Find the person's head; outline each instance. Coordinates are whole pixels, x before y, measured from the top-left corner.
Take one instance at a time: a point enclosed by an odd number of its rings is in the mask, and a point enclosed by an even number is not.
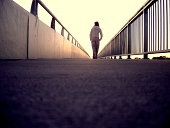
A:
[[[99,26],[99,22],[95,21],[97,22],[94,22],[95,27],[96,26]]]

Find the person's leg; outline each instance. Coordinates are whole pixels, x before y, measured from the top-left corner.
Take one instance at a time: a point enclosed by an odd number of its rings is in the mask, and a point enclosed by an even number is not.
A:
[[[92,41],[93,55],[93,59],[97,59],[97,57],[99,46],[99,39],[98,38],[94,38]]]
[[[97,59],[97,49],[96,40],[95,42],[95,52],[94,50],[95,54],[95,59]]]
[[[95,42],[95,49],[94,54],[95,52],[95,58],[93,59],[97,59],[98,49],[98,44],[96,40]]]
[[[97,58],[99,47],[99,42],[96,42],[96,58]]]
[[[92,43],[93,55],[93,59],[97,58],[96,57],[96,48],[95,41],[90,42]]]

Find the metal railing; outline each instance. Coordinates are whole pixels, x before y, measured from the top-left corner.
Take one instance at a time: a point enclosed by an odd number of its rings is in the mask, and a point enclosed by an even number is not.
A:
[[[31,12],[30,10],[31,14],[35,15],[33,16],[38,16],[38,4],[39,4],[52,16],[51,25],[51,29],[52,27],[55,31],[55,22],[56,20],[61,27],[62,27],[60,35],[61,34],[64,38],[64,32],[65,30],[68,34],[67,38],[69,41],[70,39],[72,43],[83,51],[89,56],[88,54],[84,49],[74,37],[64,26],[55,16],[46,6],[41,0],[33,0],[32,3],[31,8]]]
[[[99,54],[99,57],[110,57],[114,56],[116,59],[116,56],[127,56],[130,60],[130,55],[144,55],[144,59],[148,59],[148,54],[161,53],[170,52],[170,0],[150,0],[145,3],[145,4],[122,28],[110,41],[103,49]]]

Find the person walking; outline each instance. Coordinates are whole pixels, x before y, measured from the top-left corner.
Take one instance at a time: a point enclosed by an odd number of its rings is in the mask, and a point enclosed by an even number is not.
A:
[[[92,46],[93,52],[93,59],[97,59],[97,56],[99,48],[100,41],[102,40],[103,36],[101,28],[99,27],[99,23],[98,22],[94,22],[94,26],[92,28],[90,32],[90,38]]]

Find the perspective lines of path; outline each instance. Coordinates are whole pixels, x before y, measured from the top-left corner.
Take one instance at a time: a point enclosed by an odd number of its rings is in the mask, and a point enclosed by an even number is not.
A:
[[[84,59],[60,59],[58,60],[0,60],[0,127],[3,128],[168,128],[170,120],[170,78],[170,60],[106,60],[100,59],[96,60]]]

